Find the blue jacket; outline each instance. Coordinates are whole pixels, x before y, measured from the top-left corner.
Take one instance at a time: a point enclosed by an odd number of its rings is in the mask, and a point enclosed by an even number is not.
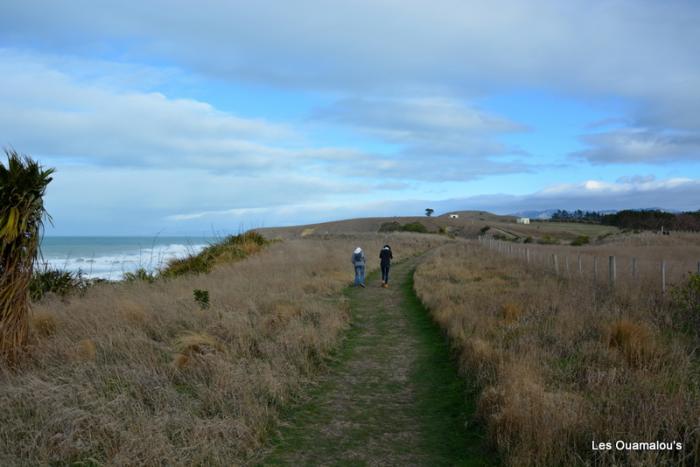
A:
[[[359,252],[359,259],[356,259],[356,254],[353,252],[351,260],[354,266],[365,266],[365,258],[364,251]]]

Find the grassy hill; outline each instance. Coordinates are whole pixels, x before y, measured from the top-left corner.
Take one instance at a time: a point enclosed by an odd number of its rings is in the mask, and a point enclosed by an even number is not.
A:
[[[457,237],[474,238],[480,235],[494,236],[516,241],[523,241],[529,237],[534,241],[545,238],[549,240],[553,239],[558,242],[568,243],[581,236],[586,236],[593,240],[621,233],[616,227],[589,224],[534,221],[530,225],[517,224],[515,216],[503,216],[483,211],[455,211],[436,216],[416,216],[360,218],[304,225],[255,229],[268,238],[279,238],[284,239],[305,237],[311,235],[330,235],[384,232],[389,224],[405,225],[419,223],[424,226],[427,232],[452,234]],[[455,213],[459,218],[451,218]]]

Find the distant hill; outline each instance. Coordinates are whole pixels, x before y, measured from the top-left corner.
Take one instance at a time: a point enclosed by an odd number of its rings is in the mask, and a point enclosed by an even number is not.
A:
[[[517,215],[503,216],[484,211],[454,211],[435,216],[385,217],[359,218],[296,226],[263,228],[254,229],[266,237],[285,239],[321,235],[339,235],[363,233],[380,233],[397,230],[408,224],[419,223],[430,233],[443,233],[465,238],[475,238],[482,235],[524,240],[529,237],[536,239],[547,236],[567,241],[571,241],[581,235],[589,235],[593,237],[604,234],[617,232],[616,227],[555,222],[538,222],[528,225],[516,224]]]
[[[330,235],[360,233],[378,233],[384,224],[395,223],[403,225],[418,222],[424,226],[428,232],[446,232],[465,237],[476,237],[481,229],[488,224],[510,224],[515,222],[515,216],[502,216],[483,211],[455,211],[436,216],[379,217],[351,219],[304,225],[254,229],[268,238],[287,238],[302,237],[310,235]],[[449,217],[456,214],[457,218]]]

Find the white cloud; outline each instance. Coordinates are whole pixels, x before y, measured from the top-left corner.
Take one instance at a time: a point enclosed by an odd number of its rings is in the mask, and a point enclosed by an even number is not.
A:
[[[644,128],[626,128],[599,133],[584,135],[581,140],[589,147],[572,155],[575,157],[585,159],[594,164],[625,163],[629,164],[638,163],[664,163],[681,160],[700,161],[700,133],[682,131],[668,131]]]
[[[488,3],[458,0],[417,1],[359,0],[351,2],[306,0],[285,4],[269,0],[255,2],[215,1],[202,3],[155,1],[88,2],[78,1],[56,3],[37,0],[5,1],[0,4],[0,43],[24,43],[61,53],[118,55],[136,61],[166,63],[224,80],[243,81],[291,89],[329,90],[342,95],[387,96],[454,95],[468,98],[515,88],[554,90],[585,98],[614,96],[630,101],[630,115],[617,116],[659,133],[671,130],[700,134],[700,30],[700,5],[692,1],[623,0],[611,2],[540,0],[495,0]],[[487,132],[499,121],[480,121],[481,113],[454,112],[448,102],[444,119],[422,121],[420,116],[408,116],[399,129],[382,127],[383,115],[365,114],[372,120],[380,120],[374,130],[394,139],[414,138],[427,129],[468,127]],[[611,156],[614,160],[670,160],[679,152],[672,148],[645,148],[641,141]],[[605,163],[607,145],[623,143],[601,142],[601,151],[586,154],[594,163]],[[354,117],[335,112],[339,120],[355,124]],[[630,136],[609,134],[608,139]],[[428,102],[433,107],[445,104]]]
[[[288,126],[259,119],[243,118],[217,110],[208,103],[187,99],[170,99],[160,93],[110,89],[106,87],[78,81],[74,77],[23,56],[19,56],[7,50],[0,51],[0,140],[30,153],[81,159],[95,164],[114,165],[216,167],[226,169],[236,168],[247,169],[276,164],[282,166],[290,164],[295,154],[276,145],[297,141],[300,137]]]
[[[644,208],[662,208],[694,211],[700,209],[700,180],[689,178],[673,178],[657,180],[656,178],[632,176],[613,182],[598,180],[587,180],[579,183],[561,184],[553,185],[527,195],[494,194],[442,201],[434,204],[442,211],[461,209],[476,209],[489,210],[500,213],[507,213],[528,210],[566,209],[602,210]]]

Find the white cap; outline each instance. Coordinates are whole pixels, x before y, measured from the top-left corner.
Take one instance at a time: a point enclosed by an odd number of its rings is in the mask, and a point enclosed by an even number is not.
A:
[[[363,252],[361,251],[363,250],[359,247],[357,247],[354,251],[355,254]]]

